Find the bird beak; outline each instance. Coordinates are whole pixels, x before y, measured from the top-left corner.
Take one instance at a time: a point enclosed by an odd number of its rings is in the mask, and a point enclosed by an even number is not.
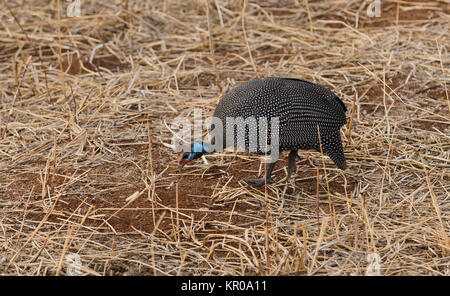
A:
[[[182,158],[182,154],[180,154],[178,158],[178,169],[180,170],[184,167],[185,163]]]

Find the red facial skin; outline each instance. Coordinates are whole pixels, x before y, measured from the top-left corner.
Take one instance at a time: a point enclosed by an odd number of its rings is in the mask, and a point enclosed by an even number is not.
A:
[[[184,166],[185,165],[191,161],[192,161],[192,159],[188,160],[183,159],[182,156],[183,158],[183,153],[181,153],[178,158],[178,167],[180,171]]]

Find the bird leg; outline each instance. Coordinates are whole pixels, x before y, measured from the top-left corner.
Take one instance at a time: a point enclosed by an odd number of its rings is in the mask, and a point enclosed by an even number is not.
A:
[[[271,177],[272,171],[274,167],[276,162],[272,162],[274,163],[269,163],[264,177],[258,178],[244,178],[243,180],[250,185],[254,187],[259,187],[267,183],[268,184],[273,183],[274,181]]]
[[[288,157],[288,170],[287,174],[286,181],[288,181],[291,175],[291,172],[296,172],[296,163],[295,161],[297,156],[297,150],[291,150]]]

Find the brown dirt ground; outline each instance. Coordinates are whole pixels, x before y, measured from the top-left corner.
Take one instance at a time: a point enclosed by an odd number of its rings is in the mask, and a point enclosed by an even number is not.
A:
[[[91,216],[84,221],[83,227],[95,229],[106,228],[120,235],[134,235],[163,234],[172,238],[179,237],[180,225],[200,224],[204,232],[198,235],[197,239],[203,239],[213,232],[242,235],[242,228],[268,223],[263,219],[255,219],[256,213],[266,213],[264,190],[243,186],[241,179],[248,176],[256,176],[260,162],[249,154],[243,153],[240,158],[229,155],[223,158],[215,157],[209,159],[214,165],[208,167],[199,162],[185,167],[183,171],[178,171],[175,155],[154,140],[152,145],[153,173],[158,176],[155,182],[156,203],[149,198],[152,192],[143,181],[151,183],[147,144],[136,144],[131,139],[128,147],[126,140],[121,141],[119,159],[133,160],[118,164],[113,157],[95,163],[79,181],[75,182],[77,190],[72,185],[64,189],[70,180],[68,176],[81,174],[75,167],[58,168],[55,172],[46,157],[40,156],[27,162],[27,166],[34,166],[34,171],[15,174],[2,194],[1,200],[21,200],[29,206],[23,217],[35,222],[42,221],[48,212],[50,202],[48,194],[42,199],[43,172],[48,171],[46,183],[53,199],[60,194],[55,208],[48,218],[48,222],[57,224],[73,215],[81,218],[90,211]],[[276,198],[282,191],[288,201],[307,197],[297,208],[306,216],[315,217],[317,213],[315,206],[315,195],[320,194],[320,214],[339,216],[345,220],[345,216],[349,211],[348,204],[342,200],[327,200],[327,192],[352,200],[359,178],[351,173],[345,177],[337,170],[329,159],[325,159],[330,190],[326,186],[322,168],[322,159],[318,153],[305,152],[297,163],[296,181],[285,186],[283,180],[268,189],[271,203],[280,203]],[[382,4],[382,18],[360,20],[359,28],[378,28],[430,23],[442,13],[449,14],[449,9],[441,1],[431,4],[436,9],[417,9],[410,11],[399,10],[398,20],[395,3]],[[86,70],[98,73],[103,68],[115,73],[132,71],[132,65],[122,62],[115,55],[106,54],[95,58],[90,64],[85,57],[81,59]],[[384,111],[380,97],[384,97],[382,84],[373,84],[360,104],[361,110],[367,117],[383,117]],[[63,71],[74,76],[89,73],[80,66],[80,59],[77,53],[71,53],[62,60]],[[437,84],[423,92],[420,82],[410,84],[409,89],[431,100],[442,100],[447,93]],[[448,132],[448,122],[436,122],[422,118],[408,122],[412,127],[430,131]],[[267,62],[272,63],[282,56],[292,54],[291,49],[281,48],[274,50],[269,47],[259,47],[253,58],[267,56]],[[152,274],[155,270],[145,269],[139,271],[118,263],[111,263],[109,267],[103,266],[105,274]],[[150,119],[150,126],[160,124],[160,120],[168,116],[164,113],[155,113],[147,116],[135,117],[131,124],[135,127],[145,126]],[[216,78],[215,72],[199,73],[193,85],[207,89],[212,87]],[[243,60],[233,58],[221,48],[218,36],[216,53],[228,61],[225,67],[239,67]],[[400,87],[406,78],[405,72],[387,77],[387,85],[394,90]],[[346,143],[348,157],[352,163],[350,170],[357,169],[356,152],[366,149]],[[276,168],[276,181],[285,178],[286,155],[284,154]],[[312,20],[339,20],[352,25],[354,20],[341,15],[331,16],[320,15]],[[279,274],[307,274],[298,263],[291,271],[284,269]],[[316,192],[315,166],[320,168],[320,191]],[[127,205],[126,197],[142,191],[143,195]],[[287,13],[281,9],[274,9],[270,16],[282,18]],[[355,226],[361,233],[369,241],[370,228]],[[309,61],[322,58],[322,54],[312,53],[303,57]],[[401,211],[392,213],[393,217],[397,215],[404,218],[408,209],[401,206]],[[4,50],[0,50],[0,57],[8,57],[16,49]],[[393,107],[399,106],[392,114],[407,112],[397,101]],[[338,24],[327,24],[328,28],[345,28]],[[229,258],[227,253],[218,251],[219,258]],[[208,47],[206,39],[199,43],[199,48]],[[447,116],[446,110],[436,110],[436,114]],[[197,274],[194,268],[181,274]],[[232,191],[242,190],[237,196],[229,195]],[[358,247],[357,236],[350,236],[355,242],[354,247]],[[51,51],[44,51],[43,57],[52,55]],[[236,227],[225,228],[224,221]],[[256,273],[242,269],[241,274]],[[161,55],[173,55],[162,49]],[[395,188],[394,184],[389,184],[385,190]],[[200,265],[199,269],[208,270],[208,266]],[[244,247],[233,242],[229,246]],[[292,248],[289,252],[296,253],[298,249]],[[250,256],[251,252],[244,249],[244,253]],[[328,257],[325,250],[320,256]],[[188,66],[182,70],[196,69]],[[328,242],[337,237],[329,236]],[[214,243],[203,242],[209,247]],[[190,83],[189,76],[183,82]],[[356,210],[363,212],[364,201],[361,209]],[[98,238],[99,244],[105,238]],[[396,146],[391,153],[396,154]],[[46,271],[52,275],[56,271]],[[355,151],[348,151],[351,146]],[[222,225],[220,232],[217,225]],[[7,137],[14,135],[8,132]],[[17,229],[22,226],[11,227]]]

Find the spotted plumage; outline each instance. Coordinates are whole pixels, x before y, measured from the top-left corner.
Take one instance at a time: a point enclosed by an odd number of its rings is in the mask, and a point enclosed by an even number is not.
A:
[[[288,178],[295,167],[296,151],[300,149],[314,149],[320,152],[320,143],[324,153],[328,155],[340,169],[345,169],[346,165],[340,135],[340,129],[346,122],[345,114],[347,110],[343,102],[331,91],[317,84],[303,80],[290,78],[270,77],[261,79],[253,79],[234,88],[222,98],[215,109],[214,116],[222,120],[224,129],[224,149],[230,145],[226,141],[226,125],[227,117],[241,117],[245,118],[252,117],[258,118],[263,117],[269,119],[273,117],[279,117],[279,151],[291,150],[289,157]],[[265,178],[248,180],[254,185],[263,185],[266,181],[271,181],[270,176],[274,164],[270,164]],[[245,143],[236,143],[247,149],[249,136],[246,134]],[[263,154],[265,149],[258,145],[256,153]],[[247,129],[246,133],[254,133],[258,134],[256,129]],[[320,142],[318,135],[317,126],[319,126],[320,136]],[[272,129],[269,124],[268,132],[269,136]],[[270,135],[266,143],[270,146]]]

